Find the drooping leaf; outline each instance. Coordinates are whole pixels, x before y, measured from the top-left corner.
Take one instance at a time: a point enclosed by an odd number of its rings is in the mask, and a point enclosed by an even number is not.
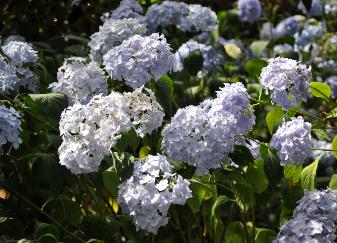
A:
[[[315,181],[316,173],[319,161],[323,153],[321,153],[319,157],[315,159],[315,161],[310,164],[303,169],[301,175],[301,181],[303,189],[312,190],[315,188]]]
[[[255,56],[256,57],[260,57],[261,54],[267,46],[268,46],[269,42],[268,40],[256,40],[258,41],[253,41],[250,46],[250,48],[254,54]]]
[[[337,188],[337,174],[333,174],[335,175],[332,175],[330,180],[329,187],[331,189],[336,190]]]
[[[240,145],[235,145],[234,150],[234,152],[233,152],[229,155],[230,157],[233,161],[235,163],[238,165],[242,166],[252,164],[254,163],[254,159],[250,151],[247,147]]]

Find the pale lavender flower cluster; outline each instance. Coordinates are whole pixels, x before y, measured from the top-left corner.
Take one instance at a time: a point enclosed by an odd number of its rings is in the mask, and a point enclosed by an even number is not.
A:
[[[122,0],[118,8],[109,12],[104,13],[101,17],[101,20],[104,22],[108,20],[115,19],[135,18],[138,18],[142,16],[143,10],[142,6],[137,2],[134,0]]]
[[[38,58],[37,51],[34,50],[31,45],[26,42],[18,41],[11,41],[6,44],[1,47],[1,48],[3,52],[10,60],[11,64],[16,65],[21,65],[24,63],[31,63],[36,62],[37,58]]]
[[[162,149],[170,159],[181,161],[197,167],[197,174],[203,174],[207,173],[209,169],[220,167],[220,162],[228,159],[228,154],[233,151],[235,141],[237,136],[247,134],[255,122],[255,117],[252,110],[249,107],[249,98],[247,92],[242,83],[237,83],[233,84],[225,84],[225,87],[218,91],[216,99],[207,100],[198,106],[189,106],[183,109],[179,109],[172,119],[170,124],[162,130],[162,134],[163,138],[162,143]]]
[[[294,217],[301,216],[309,215],[313,215],[325,217],[329,219],[334,222],[337,222],[337,190],[326,189],[321,191],[319,190],[309,191],[305,191],[305,194],[302,199],[298,201],[298,204],[294,211]]]
[[[31,63],[36,62],[38,57],[37,52],[33,49],[31,45],[24,41],[18,40],[17,41],[18,37],[13,37],[13,40],[9,40],[4,43],[1,47],[2,51],[5,56],[0,55],[0,92],[7,94],[15,91],[19,91],[20,87],[24,87],[29,90],[33,92],[37,92],[39,83],[38,77],[28,68],[23,66],[23,64]]]
[[[193,4],[189,5],[189,13],[186,17],[182,19],[180,26],[178,26],[178,28],[185,32],[187,31],[200,32],[211,32],[216,30],[218,24],[217,17],[216,13],[209,8],[208,7],[204,7],[198,4]]]
[[[327,0],[313,0],[311,1],[311,5],[309,11],[308,11],[303,3],[303,1],[301,0],[298,5],[298,9],[302,11],[305,15],[312,17],[319,16],[323,13],[324,7],[324,6],[327,2]]]
[[[309,243],[313,242],[318,243],[331,243],[336,239],[334,223],[328,219],[324,217],[320,217],[315,215],[309,215],[305,216],[299,216],[294,218],[290,220],[281,228],[279,233],[277,237],[272,243],[296,243],[303,242]]]
[[[281,106],[284,110],[288,110],[292,106],[297,106],[301,100],[305,101],[309,96],[309,83],[312,77],[311,74],[311,67],[308,68],[307,66],[296,61],[288,58],[277,57],[268,60],[268,66],[263,68],[260,77],[260,81],[263,86],[272,92],[271,96],[272,102],[277,104]]]
[[[132,176],[126,181],[119,185],[118,202],[127,213],[133,217],[137,230],[142,229],[152,233],[157,234],[158,229],[168,223],[169,218],[167,215],[171,204],[177,204],[182,205],[186,203],[186,200],[192,196],[191,190],[189,188],[189,181],[184,179],[179,175],[172,172],[172,167],[164,156],[158,154],[157,156],[148,155],[145,159],[136,161],[134,165],[134,171]]]
[[[238,7],[239,17],[242,22],[254,23],[255,22],[260,18],[261,12],[261,6],[259,0],[239,0],[238,3]]]
[[[146,25],[136,18],[126,18],[122,19],[110,19],[105,21],[103,25],[99,27],[99,31],[90,36],[90,40],[89,44],[90,50],[90,56],[92,60],[101,63],[105,54],[111,49],[116,46],[119,46],[125,40],[136,34],[141,36],[145,35],[146,31]]]
[[[260,33],[260,37],[263,39],[268,39],[279,38],[288,35],[292,36],[297,32],[299,31],[305,20],[305,17],[301,15],[295,15],[286,18],[280,22],[274,27],[269,23],[265,23],[262,28]]]
[[[175,62],[173,67],[173,71],[176,72],[181,71],[183,68],[183,62],[185,58],[186,58],[192,53],[197,50],[201,52],[203,60],[203,64],[202,69],[203,74],[207,74],[215,70],[224,63],[224,53],[219,50],[221,49],[214,47],[210,45],[201,44],[194,40],[189,40],[189,41],[181,45],[175,54]]]
[[[298,32],[294,35],[295,41],[295,45],[296,49],[303,50],[303,51],[310,52],[313,45],[317,45],[314,42],[321,38],[326,31],[326,27],[324,23],[322,22],[318,22],[317,20],[313,19],[308,19],[305,23],[302,30]]]
[[[294,118],[290,121],[285,122],[279,127],[277,131],[273,136],[271,140],[271,147],[278,149],[277,154],[280,158],[280,162],[282,166],[295,164],[296,166],[300,166],[304,161],[308,154],[309,154],[312,147],[311,124],[307,122],[305,122],[301,116],[300,117]]]
[[[140,137],[150,133],[154,130],[161,126],[164,115],[160,106],[155,100],[151,91],[146,89],[143,95],[141,87],[132,93],[119,94],[121,93],[113,92],[107,96],[95,95],[89,103],[84,105],[77,103],[63,111],[60,122],[60,131],[63,141],[59,149],[60,159],[60,163],[68,168],[73,174],[89,173],[97,170],[101,161],[105,155],[109,154],[110,149],[120,138],[122,133],[134,128]],[[155,117],[155,121],[151,120]]]
[[[150,6],[146,14],[147,26],[150,32],[155,32],[159,26],[165,31],[165,27],[172,25],[176,26],[179,29],[184,32],[189,31],[201,32],[208,31],[213,32],[217,27],[217,17],[215,13],[210,8],[202,6],[198,4],[193,4],[189,5],[185,3],[181,2],[169,1],[165,1],[160,4],[155,4]]]
[[[103,56],[105,68],[112,78],[113,79],[123,81],[129,86],[136,88],[141,86],[152,79],[157,80],[163,75],[167,73],[173,66],[174,62],[174,56],[164,36],[156,33],[149,36],[143,37],[135,35],[126,40],[119,46],[113,48]]]
[[[337,190],[326,189],[322,191],[318,190],[310,191],[305,191],[305,194],[302,199],[298,201],[298,204],[294,211],[293,219],[289,220],[281,229],[277,238],[274,242],[280,243],[297,242],[333,242],[336,238],[335,231],[336,231],[334,223],[337,223]]]
[[[62,66],[58,69],[57,76],[58,81],[50,84],[49,87],[54,92],[64,93],[68,98],[69,104],[72,105],[76,102],[83,104],[87,104],[95,95],[101,94],[105,96],[108,92],[107,78],[104,73],[102,69],[94,62],[87,63],[84,58],[73,58],[75,57],[66,59],[65,60]]]
[[[11,143],[11,144],[16,150],[22,142],[20,135],[21,127],[20,114],[13,108],[12,107],[8,108],[4,105],[0,105],[0,151],[2,150],[2,146],[7,143]]]
[[[150,6],[146,13],[146,17],[147,25],[148,28],[151,33],[156,31],[158,27],[164,28],[171,25],[180,26],[183,19],[185,17],[189,14],[189,9],[188,4],[182,2],[168,1],[164,1],[160,4],[154,4]]]

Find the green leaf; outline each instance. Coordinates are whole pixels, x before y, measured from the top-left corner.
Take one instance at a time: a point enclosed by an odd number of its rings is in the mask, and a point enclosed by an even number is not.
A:
[[[337,108],[333,108],[335,109],[331,110],[327,116],[327,118],[337,118]]]
[[[35,238],[39,238],[44,235],[47,234],[51,234],[53,235],[58,239],[60,235],[58,228],[55,225],[43,223],[37,223],[37,225],[35,231]]]
[[[332,152],[337,159],[337,135],[336,135],[332,142],[332,149],[336,151],[332,151]]]
[[[254,186],[255,192],[257,193],[261,193],[267,189],[269,183],[264,171],[264,167],[263,160],[255,160],[254,163],[254,165],[249,166],[247,169],[247,176]]]
[[[276,238],[277,234],[274,230],[267,229],[261,228],[256,228],[255,243],[270,243]]]
[[[12,238],[23,237],[24,235],[24,226],[22,222],[19,219],[15,218],[0,217],[0,235],[3,236],[14,237]]]
[[[120,154],[116,153],[113,153],[113,166],[110,167],[104,171],[103,170],[102,177],[104,186],[107,191],[115,198],[117,198],[118,194],[118,185],[120,184],[131,176],[133,172],[133,162],[134,158],[129,155],[125,153]]]
[[[268,149],[268,152],[265,159],[264,163],[264,167],[265,173],[268,179],[268,180],[272,186],[277,186],[280,181],[282,177],[282,167],[280,164],[280,160],[276,154],[275,151],[272,151]]]
[[[38,105],[44,113],[45,115],[50,116],[58,120],[63,110],[68,107],[68,100],[66,95],[59,93],[49,93],[47,94],[30,94],[28,95],[34,103]]]
[[[251,60],[247,61],[244,67],[245,71],[248,73],[251,78],[256,79],[260,76],[261,70],[268,64],[265,60],[259,59],[249,59]]]
[[[104,217],[96,215],[89,215],[91,214],[84,216],[81,225],[82,228],[90,238],[94,238],[96,239],[103,240],[106,242],[113,242],[114,236],[119,230],[120,228],[120,223],[112,217]]]
[[[144,158],[150,153],[151,149],[149,146],[144,146],[140,149],[139,154],[139,158],[142,158],[140,159]]]
[[[69,199],[62,195],[59,198],[48,201],[42,207],[43,211],[46,211],[50,213],[52,217],[61,222],[73,225],[77,225],[79,222],[82,214],[81,211],[80,206],[75,202]]]
[[[284,167],[284,175],[286,180],[292,184],[297,184],[301,178],[302,166],[296,167],[298,166],[292,165],[287,165],[285,166]]]
[[[241,222],[235,221],[229,223],[226,229],[225,235],[226,243],[231,243],[246,242],[246,238],[244,228]]]
[[[270,41],[264,40],[256,40],[258,41],[253,41],[250,46],[250,48],[256,57],[260,57],[260,56],[264,49],[268,46],[269,42]]]
[[[324,141],[328,141],[330,140],[329,136],[326,131],[325,129],[316,128],[315,129],[313,125],[312,131],[318,139],[319,140]]]
[[[189,187],[192,192],[192,198],[187,199],[187,203],[193,212],[194,213],[195,213],[199,212],[202,202],[206,194],[206,190],[207,190],[204,186],[198,183],[192,182],[191,183]]]
[[[193,76],[196,76],[198,72],[202,69],[203,63],[203,57],[201,52],[199,51],[201,50],[197,50],[195,51],[194,51],[187,57],[183,60],[183,64],[185,69]]]
[[[38,242],[45,243],[58,243],[58,242],[57,238],[52,234],[49,233],[45,234],[41,236],[38,238]]]
[[[68,34],[70,35],[63,35],[63,37],[66,41],[71,40],[77,41],[83,44],[87,45],[90,40],[88,38],[80,36],[74,35]]]
[[[221,212],[225,211],[224,208],[226,205],[230,204],[232,200],[228,197],[224,195],[219,195],[221,196],[218,196],[212,207],[211,212],[211,217],[213,225],[216,225],[219,219],[220,221],[221,217],[220,215],[219,217],[220,206],[221,208]]]
[[[240,145],[235,145],[234,150],[234,152],[230,153],[230,157],[233,161],[235,163],[238,165],[242,166],[252,164],[254,164],[254,159],[250,151],[247,147]]]
[[[332,189],[336,190],[337,188],[337,174],[333,174],[335,175],[332,175],[330,180],[329,187],[331,189]]]
[[[317,82],[311,82],[310,85],[310,89],[309,89],[312,94],[316,97],[322,98],[324,99],[328,99],[330,97],[331,91],[331,90],[328,84]]]
[[[303,169],[301,175],[301,181],[303,189],[312,190],[314,190],[315,186],[315,181],[316,173],[319,161],[323,153],[321,153],[319,157],[315,159],[315,161],[310,164]]]
[[[273,134],[274,128],[279,124],[283,117],[285,113],[282,109],[281,107],[275,107],[272,111],[268,112],[267,116],[266,117],[266,121],[270,134]]]

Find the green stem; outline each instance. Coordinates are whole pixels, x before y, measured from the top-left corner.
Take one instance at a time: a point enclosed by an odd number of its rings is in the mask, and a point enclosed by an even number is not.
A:
[[[4,183],[2,183],[3,187],[10,192],[15,195],[31,207],[40,213],[51,221],[58,227],[70,236],[76,239],[81,242],[85,243],[85,241],[78,236],[74,234],[61,225],[61,223],[60,223],[47,213],[42,210],[32,202],[30,201],[26,198],[24,196],[9,185]]]

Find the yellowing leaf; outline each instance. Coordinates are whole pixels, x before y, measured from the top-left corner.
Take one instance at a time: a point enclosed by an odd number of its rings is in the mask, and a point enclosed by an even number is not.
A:
[[[227,54],[231,57],[235,59],[239,59],[240,58],[242,53],[241,54],[241,50],[237,45],[230,43],[224,45],[224,48]]]

